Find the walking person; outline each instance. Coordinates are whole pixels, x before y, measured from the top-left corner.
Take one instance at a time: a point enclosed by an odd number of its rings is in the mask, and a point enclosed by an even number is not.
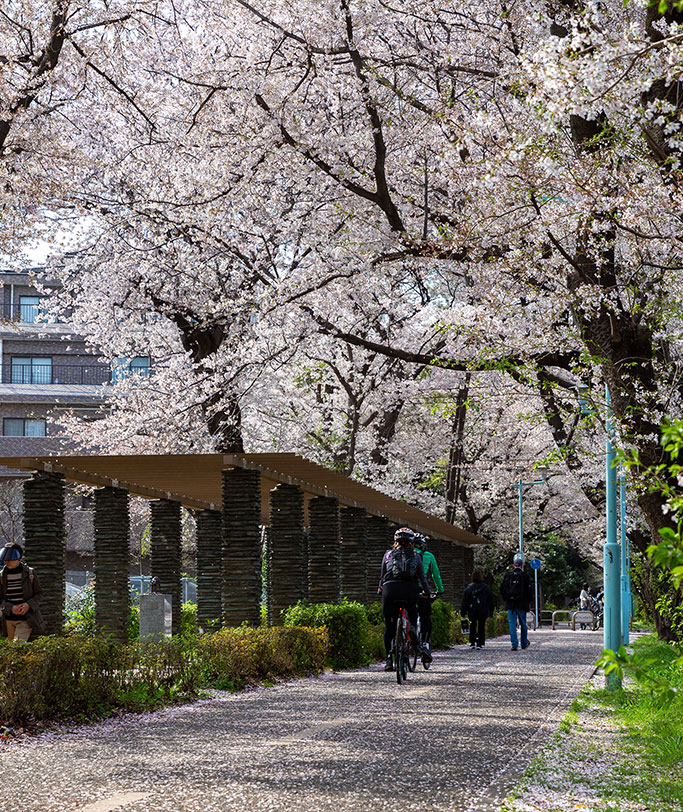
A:
[[[531,581],[523,569],[524,561],[521,554],[515,554],[513,561],[513,568],[505,573],[500,591],[508,614],[509,629],[511,644],[511,650],[516,651],[519,646],[517,631],[517,622],[519,621],[521,632],[521,648],[526,649],[529,645],[526,617],[532,597]]]
[[[480,650],[485,647],[486,622],[487,618],[493,616],[494,608],[494,599],[490,587],[484,581],[482,572],[478,569],[474,569],[471,578],[471,583],[465,588],[461,606],[461,616],[467,615],[470,623],[469,637],[470,643],[470,648]]]
[[[21,640],[28,641],[31,635],[43,634],[44,629],[43,620],[40,612],[41,588],[34,570],[22,561],[23,549],[17,542],[10,542],[0,549],[0,612],[2,617],[1,634],[11,640]]]

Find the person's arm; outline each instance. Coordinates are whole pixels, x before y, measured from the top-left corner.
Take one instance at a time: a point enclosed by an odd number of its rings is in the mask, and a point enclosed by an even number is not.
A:
[[[416,572],[423,591],[425,594],[429,595],[430,593],[429,585],[426,578],[422,560],[418,554],[414,552],[417,562],[417,568]]]
[[[430,573],[434,581],[436,588],[438,594],[443,593],[444,589],[438,566],[436,559],[434,555],[428,551],[430,558]]]
[[[382,589],[383,582],[386,570],[387,560],[386,552],[383,556],[382,561],[380,576],[378,587],[378,593],[381,593]]]
[[[494,598],[492,591],[487,584],[486,592],[487,604],[489,617],[493,617],[495,606]]]
[[[469,602],[469,598],[470,586],[468,585],[465,589],[462,600],[460,611],[461,616],[463,616],[467,613]]]
[[[507,571],[504,576],[503,580],[501,584],[500,593],[504,601],[507,601],[507,595],[509,576],[509,571]]]
[[[41,602],[42,596],[42,590],[38,578],[33,571],[33,576],[30,582],[33,590],[33,595],[26,601],[32,611],[38,608]]]

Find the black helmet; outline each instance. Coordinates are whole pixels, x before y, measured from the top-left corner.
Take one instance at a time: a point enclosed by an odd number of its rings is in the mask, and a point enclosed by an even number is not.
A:
[[[427,539],[425,535],[420,533],[415,533],[415,546],[419,546],[423,552],[427,547]]]
[[[397,542],[401,544],[415,544],[416,535],[411,529],[406,527],[402,527],[395,532],[394,537],[394,542]]]
[[[0,564],[4,564],[7,561],[18,560],[22,558],[23,553],[23,549],[17,542],[9,542],[0,549]]]

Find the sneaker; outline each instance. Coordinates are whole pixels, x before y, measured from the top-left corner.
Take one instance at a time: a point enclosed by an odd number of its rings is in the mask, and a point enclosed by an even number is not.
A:
[[[423,644],[420,648],[420,652],[422,656],[423,663],[432,663],[433,658],[430,652],[428,644]]]
[[[389,672],[393,671],[393,665],[392,658],[391,656],[386,658],[386,660],[384,670],[385,672]]]
[[[483,650],[483,646],[479,645],[476,645],[475,648],[477,650]]]
[[[528,641],[524,644],[522,644],[521,648],[524,649],[528,648],[530,644],[530,642]]]
[[[511,646],[511,650],[513,651],[517,651],[518,649],[518,647],[516,646]]]
[[[476,647],[474,643],[471,643],[469,647],[472,649],[475,649]]]

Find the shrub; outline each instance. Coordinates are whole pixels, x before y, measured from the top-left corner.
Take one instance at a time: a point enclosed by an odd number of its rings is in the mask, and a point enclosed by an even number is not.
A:
[[[358,602],[348,601],[345,597],[341,604],[329,604],[325,603],[309,605],[302,601],[284,611],[284,626],[305,626],[315,628],[326,626],[329,638],[328,664],[334,669],[339,669],[364,665],[370,661],[369,649],[368,622],[365,607]]]
[[[449,647],[452,643],[453,639],[453,622],[455,614],[453,605],[437,598],[432,605],[432,627],[431,644],[433,649],[441,649]]]
[[[156,643],[120,644],[108,637],[42,637],[29,644],[12,643],[0,638],[0,724],[25,726],[56,718],[101,718],[117,708],[140,710],[194,695],[203,687],[238,689],[251,682],[319,672],[324,665],[327,652],[327,635],[324,629],[287,628],[267,629],[239,628],[208,635],[169,638]]]

